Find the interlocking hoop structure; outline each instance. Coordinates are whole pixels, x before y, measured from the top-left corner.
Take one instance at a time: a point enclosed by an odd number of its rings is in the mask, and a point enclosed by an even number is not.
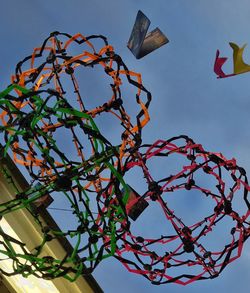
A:
[[[165,141],[160,139],[151,145],[142,145],[139,149],[139,154],[136,159],[131,157],[126,164],[126,171],[129,172],[134,169],[141,169],[141,173],[137,172],[137,182],[139,182],[139,173],[144,180],[145,192],[135,199],[133,205],[139,207],[145,201],[149,204],[147,209],[154,208],[155,217],[148,221],[146,218],[151,216],[145,209],[145,218],[141,218],[141,225],[149,224],[152,234],[159,229],[158,237],[143,236],[144,229],[134,229],[133,225],[118,241],[118,248],[115,255],[130,272],[143,275],[154,284],[158,284],[174,282],[183,285],[199,280],[217,277],[228,264],[240,257],[245,240],[249,237],[250,227],[249,217],[250,213],[250,204],[248,198],[249,187],[245,170],[238,166],[235,159],[228,160],[221,154],[206,151],[202,146],[186,136],[178,136]],[[195,208],[208,211],[202,218],[195,220]],[[156,170],[160,160],[162,164],[160,170]],[[205,202],[200,206],[196,206],[200,202]],[[162,212],[163,220],[159,217]],[[192,210],[185,211],[188,207]]]
[[[245,170],[238,166],[235,159],[226,159],[222,154],[208,151],[185,135],[179,136],[149,144],[142,144],[142,130],[149,120],[148,110],[151,100],[151,93],[144,87],[140,74],[128,69],[121,58],[103,36],[93,35],[86,38],[80,34],[72,36],[65,33],[53,32],[32,54],[18,63],[10,85],[0,93],[1,148],[2,176],[7,177],[16,192],[15,199],[0,203],[0,217],[4,218],[18,210],[24,210],[31,215],[44,240],[28,250],[26,244],[8,234],[0,227],[0,249],[1,259],[12,260],[12,270],[0,269],[2,273],[8,275],[21,274],[25,276],[33,275],[46,279],[62,277],[74,282],[80,274],[90,274],[102,260],[114,255],[130,272],[145,276],[155,285],[172,282],[185,285],[197,280],[217,277],[224,268],[241,255],[243,245],[250,233],[249,220],[250,206],[248,198],[249,187]],[[54,207],[63,207],[72,213],[70,220],[57,230],[45,224],[36,205],[46,197],[51,197]],[[30,187],[21,191],[4,163],[9,155],[26,172]],[[67,252],[63,259],[57,259],[45,252],[48,242],[57,241],[66,237],[73,245],[73,252]],[[97,83],[96,88],[108,82],[109,94],[99,97],[87,92],[90,80],[86,74],[95,70],[103,79]],[[109,138],[109,124],[121,126],[118,137]],[[194,205],[202,214],[198,215],[188,209]],[[107,117],[109,122],[104,123],[99,117]],[[144,224],[149,219],[153,219],[148,227]],[[198,203],[204,208],[198,208]]]
[[[148,109],[151,99],[151,95],[142,84],[141,74],[129,70],[121,58],[108,43],[106,37],[94,35],[87,37],[77,34],[73,36],[65,33],[53,32],[43,43],[41,47],[35,48],[32,54],[28,56],[18,63],[16,67],[16,74],[12,76],[12,83],[31,88],[35,91],[47,88],[53,88],[61,96],[71,101],[76,102],[72,105],[79,110],[88,114],[93,118],[102,113],[107,112],[111,115],[115,116],[122,125],[124,129],[121,135],[122,142],[120,151],[122,155],[126,146],[132,147],[140,143],[141,139],[141,129],[148,123],[149,119]],[[84,85],[86,88],[88,81],[88,76],[83,75],[86,71],[90,71],[94,69],[103,71],[103,79],[106,78],[110,91],[109,95],[102,100],[95,96],[94,97],[82,90],[86,95],[81,94],[80,87],[76,78],[77,74],[84,79]],[[125,107],[125,103],[133,103],[135,108],[138,108],[138,113],[134,115],[135,119],[129,116]],[[127,82],[131,90],[127,93],[122,92],[122,88]],[[94,47],[91,41],[98,41],[99,50]],[[113,124],[116,119],[111,119]],[[102,81],[98,81],[97,87]],[[103,104],[97,104],[99,100]],[[135,90],[133,94],[132,89]]]
[[[3,140],[2,159],[6,158],[9,152],[15,162],[21,165],[29,172],[31,187],[24,191],[17,190],[16,199],[1,204],[1,215],[3,216],[22,208],[28,209],[44,235],[44,240],[29,257],[26,249],[21,253],[12,248],[14,243],[24,249],[24,244],[7,238],[7,234],[2,234],[2,254],[13,260],[13,271],[4,273],[9,275],[19,273],[26,275],[33,274],[39,277],[52,279],[63,275],[73,281],[80,273],[90,273],[102,259],[114,254],[117,233],[114,233],[117,225],[126,218],[125,206],[128,194],[117,199],[115,209],[107,205],[108,199],[114,192],[119,193],[120,186],[127,191],[127,186],[119,172],[125,152],[138,148],[141,142],[141,130],[149,121],[148,108],[152,97],[142,84],[141,75],[129,70],[103,36],[91,36],[86,38],[79,34],[72,36],[54,31],[44,42],[41,47],[35,48],[33,53],[17,64],[16,74],[12,76],[12,84],[0,94],[1,120],[1,129]],[[52,231],[44,226],[34,208],[34,203],[47,194],[57,202],[61,196],[72,211],[74,227],[66,231]],[[93,97],[82,98],[75,73],[81,70],[88,71],[99,67],[110,82],[110,96],[103,100],[103,104],[90,108],[86,106]],[[72,238],[75,243],[73,255],[68,255],[61,261],[43,255],[43,246],[48,242],[59,237]],[[112,118],[111,122],[123,125],[123,130],[120,134],[120,145],[114,146],[101,134],[95,122],[95,117],[108,113]],[[135,119],[131,119],[123,105],[125,99],[138,105],[138,112]],[[125,82],[134,89],[126,95],[121,93],[121,87]],[[97,52],[90,40],[98,40],[103,42],[102,47]],[[107,245],[104,240],[107,235],[113,252],[109,253],[103,248]],[[8,170],[3,168],[3,174],[9,177]]]

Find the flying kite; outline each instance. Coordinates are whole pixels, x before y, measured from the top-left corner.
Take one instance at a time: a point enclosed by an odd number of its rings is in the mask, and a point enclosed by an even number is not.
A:
[[[127,46],[131,51],[136,58],[139,59],[159,48],[169,42],[168,38],[164,35],[158,27],[156,28],[152,31],[148,33],[147,32],[151,22],[150,21],[147,17],[147,16],[143,14],[143,12],[139,10],[137,14],[135,22],[128,42]]]
[[[229,77],[248,72],[250,71],[250,65],[244,62],[243,57],[243,52],[246,46],[246,44],[245,44],[240,48],[237,44],[230,42],[229,44],[233,50],[233,73],[227,74],[226,75],[222,69],[222,67],[228,59],[227,57],[220,57],[220,52],[221,51],[217,50],[216,55],[214,66],[214,71],[217,75],[217,78],[224,78]]]

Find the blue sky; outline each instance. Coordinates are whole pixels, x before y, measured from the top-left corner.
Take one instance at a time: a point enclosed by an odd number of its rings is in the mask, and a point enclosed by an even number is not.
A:
[[[153,98],[150,110],[151,121],[143,130],[143,141],[148,144],[159,138],[166,139],[179,134],[187,134],[197,142],[202,144],[206,150],[223,153],[228,159],[234,157],[250,173],[250,134],[249,130],[250,118],[249,112],[250,104],[249,82],[250,73],[226,79],[218,80],[213,72],[213,66],[216,50],[220,49],[223,56],[231,57],[225,67],[226,72],[232,73],[232,50],[227,43],[232,41],[241,46],[250,40],[249,22],[250,4],[248,0],[188,0],[142,0],[132,1],[108,0],[104,1],[56,0],[52,1],[8,0],[1,4],[0,34],[1,38],[0,57],[0,68],[1,88],[4,89],[10,82],[10,76],[13,72],[17,62],[31,53],[34,47],[39,46],[49,33],[56,30],[73,34],[79,32],[84,35],[97,34],[104,34],[130,69],[141,73],[145,87],[152,93]],[[110,293],[185,292],[228,292],[243,292],[249,287],[250,269],[250,244],[248,240],[241,258],[227,267],[218,279],[197,282],[185,287],[174,285],[153,286],[144,278],[127,272],[123,266],[113,259],[109,259],[100,264],[93,275],[105,292]],[[166,34],[170,41],[167,45],[140,60],[135,59],[126,46],[138,9],[142,10],[151,20],[150,30],[157,26]],[[89,89],[100,86],[100,96],[103,82],[96,79],[96,84],[86,85]],[[109,137],[116,142],[116,129],[113,125],[111,132],[109,128]],[[250,64],[250,47],[245,49],[245,61]],[[154,222],[150,228],[154,229]]]

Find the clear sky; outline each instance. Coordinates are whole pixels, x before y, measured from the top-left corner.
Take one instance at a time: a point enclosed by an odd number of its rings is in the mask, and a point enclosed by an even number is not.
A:
[[[232,73],[232,51],[227,42],[234,42],[241,46],[250,41],[250,2],[246,0],[139,0],[135,1],[129,0],[94,0],[90,1],[78,0],[46,0],[42,1],[26,0],[6,0],[1,2],[0,35],[1,39],[0,56],[0,68],[1,88],[4,89],[10,82],[10,76],[13,72],[17,62],[31,53],[34,47],[39,46],[49,33],[56,30],[73,34],[79,32],[85,35],[104,34],[130,69],[141,73],[145,87],[152,93],[153,98],[150,110],[151,121],[143,130],[143,141],[148,144],[159,138],[166,139],[179,134],[187,134],[197,142],[202,144],[206,150],[223,153],[227,158],[235,157],[240,165],[250,173],[250,134],[249,130],[250,120],[250,98],[249,87],[250,73],[222,80],[218,80],[213,72],[213,66],[216,50],[220,49],[223,56],[231,57],[224,69],[227,73]],[[95,271],[94,276],[106,293],[121,293],[200,292],[245,292],[249,291],[250,265],[250,241],[247,241],[242,257],[227,267],[217,279],[197,282],[185,287],[174,285],[153,286],[145,278],[127,272],[121,264],[112,259],[104,261]],[[151,30],[157,26],[169,37],[170,43],[142,59],[137,61],[126,46],[138,9],[143,11],[151,20]],[[96,78],[86,87],[98,89],[104,83]],[[245,61],[250,64],[250,47],[245,50]],[[181,210],[189,214],[192,210],[192,202],[186,207]],[[153,218],[150,230],[157,226],[157,217]],[[116,140],[115,131],[109,134],[110,138]],[[80,87],[85,87],[84,80]]]

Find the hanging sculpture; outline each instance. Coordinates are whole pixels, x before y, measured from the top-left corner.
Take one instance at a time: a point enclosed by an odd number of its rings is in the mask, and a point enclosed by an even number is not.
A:
[[[142,145],[138,150],[140,154],[137,159],[128,161],[126,165],[127,172],[136,168],[141,168],[146,188],[145,192],[141,195],[141,199],[145,200],[149,206],[158,205],[157,215],[160,219],[160,212],[165,218],[165,222],[152,223],[151,230],[156,231],[160,225],[158,237],[143,237],[143,229],[137,234],[133,233],[133,225],[117,242],[118,248],[115,255],[129,271],[142,275],[148,279],[154,284],[168,283],[173,282],[183,285],[189,284],[194,281],[216,277],[231,262],[240,256],[244,241],[249,237],[250,225],[249,219],[250,213],[250,204],[248,198],[248,192],[249,188],[245,170],[238,166],[235,159],[227,160],[222,154],[209,152],[186,136],[178,136],[165,141],[160,139],[151,145]],[[189,219],[185,219],[183,209],[187,209],[187,202],[193,202],[189,208],[199,201],[197,197],[206,204],[207,214],[203,215],[202,219],[194,219],[194,211],[190,210],[185,214],[191,214]],[[156,179],[151,171],[153,161],[159,158],[164,162],[161,168],[161,177]],[[176,164],[180,160],[180,165],[174,168],[171,164],[171,156]],[[226,239],[217,242],[218,234],[221,239],[224,232]],[[243,206],[239,207],[239,200]],[[175,204],[176,200],[181,207]],[[195,193],[199,194],[194,197]]]
[[[140,74],[130,71],[113,49],[102,36],[91,36],[86,38],[79,34],[72,36],[54,31],[44,42],[41,47],[34,50],[33,54],[18,63],[16,70],[16,74],[12,76],[12,84],[0,94],[0,108],[1,132],[3,136],[4,144],[2,151],[3,157],[11,153],[15,163],[23,165],[30,177],[31,187],[23,193],[17,190],[16,199],[6,203],[1,203],[1,216],[22,208],[28,208],[44,234],[43,244],[36,249],[35,253],[27,257],[27,250],[18,258],[27,260],[24,265],[18,260],[17,255],[11,247],[11,242],[2,234],[3,255],[13,260],[15,269],[7,274],[23,273],[23,275],[30,274],[45,278],[53,278],[63,275],[72,280],[67,274],[73,272],[76,278],[82,272],[91,273],[101,259],[114,254],[116,236],[114,232],[121,219],[127,218],[124,207],[128,194],[118,199],[115,209],[107,203],[110,195],[114,193],[119,194],[120,184],[124,190],[129,189],[119,174],[122,164],[122,158],[126,153],[135,149],[140,145],[141,131],[149,120],[148,109],[151,99],[151,94],[143,87]],[[51,235],[44,227],[32,205],[45,195],[49,195],[53,200],[63,197],[72,210],[72,221],[76,222],[77,226],[69,231],[53,231]],[[86,70],[92,70],[97,66],[101,67],[102,71],[110,79],[111,96],[101,105],[87,109],[88,99],[84,100],[81,96],[75,76],[75,71]],[[49,266],[44,260],[42,248],[47,241],[68,236],[78,241],[74,248],[74,255],[69,255],[62,260],[54,260],[49,257]],[[121,144],[115,147],[100,132],[95,122],[96,117],[104,114],[111,114],[113,123],[121,124],[124,129],[120,135]],[[135,103],[138,107],[138,113],[135,120],[131,119],[124,108],[123,99],[128,98],[131,103],[131,94],[126,97],[120,90],[124,78],[135,90]],[[97,39],[104,42],[104,46],[97,52],[90,40]],[[80,48],[81,53],[74,56],[70,50],[73,43],[87,48]],[[107,244],[102,240],[107,236],[111,239],[108,244],[112,246],[110,255],[104,248]],[[80,256],[80,262],[76,255]]]
[[[73,36],[65,33],[53,32],[32,54],[18,63],[9,87],[0,93],[0,116],[3,145],[1,153],[4,160],[8,155],[27,172],[30,186],[27,190],[16,189],[16,198],[7,202],[0,202],[1,218],[19,209],[26,209],[33,217],[43,236],[43,241],[29,253],[23,243],[0,230],[0,254],[13,262],[12,271],[0,271],[7,275],[21,274],[25,276],[32,275],[46,279],[61,277],[74,281],[81,274],[90,274],[102,260],[114,256],[130,271],[144,276],[154,284],[174,282],[185,285],[197,280],[217,277],[226,266],[241,255],[243,245],[250,234],[249,219],[250,207],[248,196],[249,187],[245,170],[238,166],[235,159],[228,160],[222,154],[206,151],[201,145],[184,135],[146,145],[142,143],[142,130],[149,120],[148,110],[151,100],[151,93],[144,87],[140,74],[129,70],[122,60],[103,36],[84,37],[80,34]],[[45,226],[36,208],[36,203],[46,195],[50,197],[53,204],[62,203],[70,208],[72,215],[68,228],[57,231]],[[202,200],[209,200],[210,210],[202,219],[187,221],[171,205],[171,201],[177,200],[181,191],[192,200],[192,194],[197,191]],[[87,93],[82,94],[89,81],[84,74],[95,69],[110,83],[110,96],[102,100]],[[143,227],[136,229],[137,225],[150,211],[154,205],[164,216],[164,227],[158,226],[159,236],[143,236]],[[46,243],[62,237],[72,239],[73,253],[67,253],[63,259],[56,259],[50,255],[43,255]],[[100,122],[99,117],[108,117],[114,125],[122,126],[116,139],[120,143],[114,144],[104,124]],[[204,239],[217,233],[217,227],[225,222],[224,232],[230,236],[214,247],[213,235],[208,244]],[[141,180],[143,192],[139,191],[139,186],[134,186],[129,177],[135,171],[137,181]],[[161,163],[160,179],[151,165],[160,157]],[[101,42],[101,48],[96,50],[92,42]],[[11,177],[4,167],[1,175]],[[173,157],[176,167],[167,162]],[[225,62],[217,56],[217,64]],[[13,247],[20,247],[18,253]]]

